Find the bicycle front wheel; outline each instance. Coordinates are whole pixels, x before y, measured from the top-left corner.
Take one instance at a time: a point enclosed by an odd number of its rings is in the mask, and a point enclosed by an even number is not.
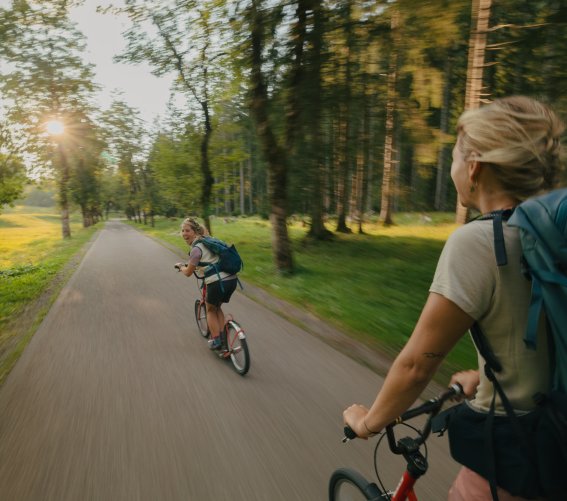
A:
[[[342,468],[335,471],[332,475],[329,484],[329,501],[362,501],[366,500],[381,501],[388,499],[382,493],[375,483],[370,483],[360,474],[353,469]]]
[[[195,315],[198,329],[201,335],[206,338],[210,335],[207,322],[206,305],[198,299],[195,302]]]
[[[245,334],[241,328],[236,322],[231,320],[227,323],[226,334],[227,338],[226,341],[229,354],[233,367],[240,375],[244,375],[249,371],[250,365],[250,355]]]

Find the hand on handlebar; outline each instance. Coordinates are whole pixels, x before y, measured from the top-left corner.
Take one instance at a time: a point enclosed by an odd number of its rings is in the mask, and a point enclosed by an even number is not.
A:
[[[440,395],[404,412],[402,415],[385,427],[389,440],[391,438],[393,443],[393,434],[392,430],[394,426],[414,417],[424,414],[430,415],[421,434],[421,443],[425,441],[431,430],[431,418],[439,413],[444,402],[457,399],[463,395],[463,386],[458,382],[452,382],[450,387]],[[344,430],[345,436],[343,443],[354,438],[361,438],[366,439],[380,432],[380,431],[367,426],[365,420],[369,411],[365,406],[356,404],[346,409],[343,413],[345,426]]]
[[[349,439],[356,438],[368,439],[370,437],[376,434],[376,432],[369,430],[365,424],[365,418],[369,411],[368,407],[358,404],[354,404],[347,408],[343,413],[343,418],[345,426],[345,437]],[[353,432],[354,436],[348,436],[352,434]]]
[[[476,393],[479,382],[479,375],[478,370],[467,370],[458,372],[452,375],[450,382],[451,385],[455,384],[459,384],[462,388],[462,394],[457,396],[453,399],[458,401],[463,399],[463,397],[470,398],[474,397]]]

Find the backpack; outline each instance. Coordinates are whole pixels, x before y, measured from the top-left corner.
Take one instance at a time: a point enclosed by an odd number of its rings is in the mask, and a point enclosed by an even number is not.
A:
[[[475,344],[485,362],[485,372],[502,402],[507,416],[495,416],[493,399],[489,412],[480,417],[478,412],[471,413],[462,406],[448,414],[446,425],[449,431],[451,451],[454,458],[489,480],[493,499],[497,501],[496,484],[513,494],[530,498],[540,496],[555,500],[564,499],[567,486],[565,473],[567,463],[567,189],[560,189],[527,200],[512,210],[496,211],[479,218],[493,220],[495,254],[498,267],[507,264],[503,230],[504,222],[519,229],[522,252],[523,272],[531,282],[531,297],[528,314],[528,323],[524,339],[529,348],[536,349],[536,337],[541,315],[545,313],[550,355],[552,377],[550,393],[534,395],[536,410],[524,415],[516,415],[496,376],[503,369],[477,323],[472,326],[471,333]],[[475,444],[482,443],[475,452],[471,452]]]
[[[220,280],[220,272],[224,272],[231,275],[239,273],[243,268],[243,262],[234,245],[230,245],[219,239],[207,236],[199,239],[195,245],[201,243],[214,254],[220,258],[217,263],[200,262],[199,266],[205,266],[205,278],[214,274],[218,274]]]
[[[538,323],[543,310],[546,316],[548,331],[551,335],[555,352],[555,365],[553,369],[552,390],[567,393],[567,188],[556,190],[541,196],[527,200],[518,206],[509,220],[508,225],[519,227],[522,250],[527,272],[531,280],[531,301],[529,310],[527,331],[524,340],[529,347],[536,348],[536,336]]]

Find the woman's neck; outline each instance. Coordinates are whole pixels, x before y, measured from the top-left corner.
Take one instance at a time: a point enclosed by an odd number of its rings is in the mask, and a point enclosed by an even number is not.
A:
[[[510,209],[516,206],[519,202],[515,198],[505,193],[499,192],[489,193],[491,194],[483,193],[485,194],[480,193],[478,201],[478,210],[483,214],[489,213],[494,211],[501,210]]]

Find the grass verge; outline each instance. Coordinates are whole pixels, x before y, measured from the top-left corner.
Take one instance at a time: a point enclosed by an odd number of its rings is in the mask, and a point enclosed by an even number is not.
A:
[[[83,229],[78,219],[73,217],[71,228],[73,237],[68,240],[61,240],[61,228],[59,216],[47,210],[29,212],[29,208],[19,207],[0,216],[0,386],[5,379],[27,345],[61,289],[80,260],[81,251],[94,234],[96,228]]]

